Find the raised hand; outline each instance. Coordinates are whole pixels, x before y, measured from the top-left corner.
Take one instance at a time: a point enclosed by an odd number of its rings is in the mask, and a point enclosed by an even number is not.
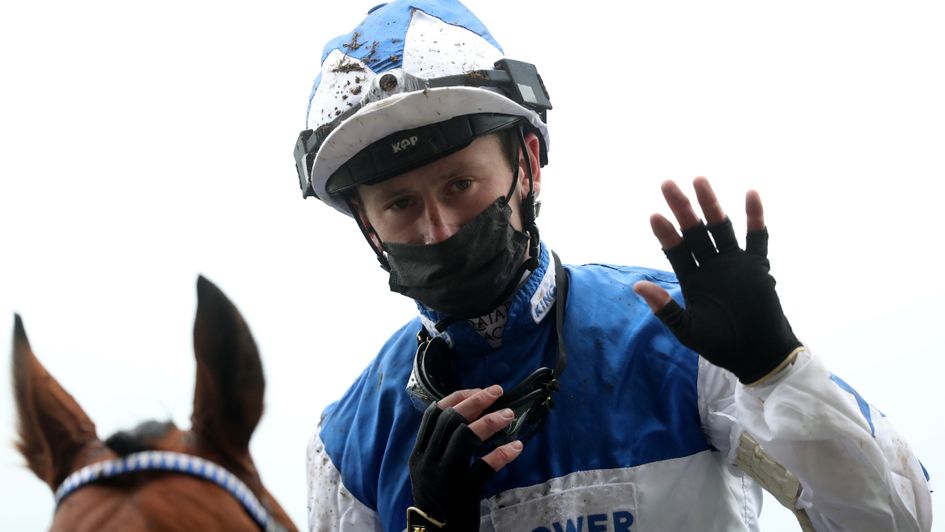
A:
[[[496,448],[482,458],[473,460],[474,452],[480,444],[511,423],[514,418],[511,409],[506,409],[482,415],[503,393],[501,386],[495,385],[483,390],[463,390],[455,392],[429,407],[424,414],[409,465],[415,505],[408,510],[408,530],[414,532],[417,528],[454,531],[474,531],[479,529],[480,519],[479,509],[483,486],[492,475],[517,457],[523,448],[521,441],[514,441]]]
[[[633,288],[682,343],[713,363],[734,373],[743,384],[754,383],[774,370],[800,345],[782,311],[767,257],[768,232],[765,226],[762,203],[757,192],[749,191],[746,196],[747,225],[746,250],[739,248],[731,222],[722,209],[707,179],[700,177],[694,180],[696,195],[709,227],[697,217],[688,198],[673,181],[662,184],[662,192],[682,231],[681,236],[670,221],[657,213],[650,217],[651,226],[679,280],[686,308],[682,308],[659,286],[646,281],[638,282]]]

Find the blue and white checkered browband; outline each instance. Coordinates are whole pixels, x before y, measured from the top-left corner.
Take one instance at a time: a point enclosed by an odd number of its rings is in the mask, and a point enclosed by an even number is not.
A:
[[[121,458],[95,463],[82,468],[69,475],[58,488],[55,493],[56,506],[67,496],[82,487],[100,480],[140,471],[163,471],[183,473],[210,481],[226,490],[238,500],[262,530],[275,530],[281,528],[269,515],[258,499],[241,480],[224,468],[210,461],[194,456],[176,452],[158,451],[144,451],[130,454]]]

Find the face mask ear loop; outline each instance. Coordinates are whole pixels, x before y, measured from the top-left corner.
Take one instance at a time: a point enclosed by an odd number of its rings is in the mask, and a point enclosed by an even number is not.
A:
[[[529,258],[525,264],[526,268],[531,271],[535,270],[539,264],[540,242],[539,232],[536,224],[537,210],[537,204],[534,192],[534,169],[527,148],[524,133],[524,128],[520,125],[517,129],[521,153],[524,155],[528,177],[529,189],[528,193],[523,200],[521,208],[523,228],[529,236]],[[516,175],[518,165],[516,160]]]
[[[371,248],[375,253],[382,269],[389,272],[391,268],[388,260],[384,253],[383,249],[376,246],[374,241],[371,237],[371,235],[377,236],[376,232],[366,226],[363,222],[356,204],[350,197],[346,197],[345,200],[352,215],[358,225],[359,229]],[[380,241],[379,236],[377,241]]]

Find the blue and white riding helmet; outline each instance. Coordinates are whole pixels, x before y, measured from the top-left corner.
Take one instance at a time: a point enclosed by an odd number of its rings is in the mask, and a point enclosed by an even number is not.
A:
[[[541,144],[541,164],[545,165],[549,143],[545,112],[552,107],[546,91],[534,65],[505,58],[502,49],[481,22],[457,0],[400,0],[373,8],[354,31],[331,40],[323,50],[321,68],[310,96],[306,130],[301,132],[294,151],[303,197],[314,196],[343,213],[351,215],[344,194],[359,185],[375,183],[407,171],[467,146],[476,137],[520,123],[537,133]]]

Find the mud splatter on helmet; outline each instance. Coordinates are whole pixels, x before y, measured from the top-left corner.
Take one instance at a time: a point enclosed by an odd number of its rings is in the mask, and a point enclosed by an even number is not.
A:
[[[537,134],[541,144],[541,165],[545,164],[550,143],[545,117],[552,104],[534,65],[505,58],[502,49],[484,26],[463,4],[454,0],[401,0],[375,7],[353,31],[329,41],[322,54],[320,71],[311,92],[306,125],[296,143],[295,156],[303,197],[313,196],[350,216],[344,194],[359,185],[375,183],[410,170],[465,147],[476,137],[520,124]]]

